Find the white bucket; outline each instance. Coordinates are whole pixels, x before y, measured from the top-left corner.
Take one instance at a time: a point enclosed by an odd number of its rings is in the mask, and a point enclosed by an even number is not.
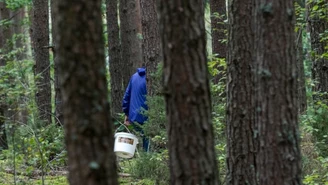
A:
[[[135,152],[136,146],[138,144],[138,140],[136,136],[130,133],[120,132],[115,134],[115,138],[114,151],[116,154],[118,156],[122,158],[131,158],[133,157]]]

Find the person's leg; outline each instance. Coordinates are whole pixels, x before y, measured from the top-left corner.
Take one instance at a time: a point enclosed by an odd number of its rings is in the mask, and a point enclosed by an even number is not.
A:
[[[149,150],[149,138],[145,136],[143,129],[137,124],[139,123],[135,124],[134,122],[133,126],[135,131],[139,132],[143,140],[142,146],[145,152],[148,152]]]

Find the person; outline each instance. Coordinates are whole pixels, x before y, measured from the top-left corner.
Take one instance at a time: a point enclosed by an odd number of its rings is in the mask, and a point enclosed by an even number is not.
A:
[[[147,88],[146,87],[146,69],[143,67],[139,68],[138,68],[136,73],[131,76],[130,80],[125,92],[122,103],[122,108],[125,115],[125,117],[124,124],[128,126],[132,124],[133,128],[137,131],[140,132],[143,140],[143,148],[147,153],[149,149],[149,139],[145,136],[143,131],[141,127],[136,123],[143,125],[148,118],[141,112],[144,110],[148,110],[148,107],[146,103]]]

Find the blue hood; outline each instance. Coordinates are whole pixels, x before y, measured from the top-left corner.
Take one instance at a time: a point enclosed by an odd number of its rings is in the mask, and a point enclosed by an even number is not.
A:
[[[146,69],[144,68],[138,68],[136,73],[132,75],[129,82],[128,87],[127,87],[123,98],[122,107],[123,111],[128,117],[130,122],[137,122],[141,124],[143,124],[147,119],[147,117],[142,114],[143,109],[144,110],[148,110],[148,106],[146,104],[146,97],[147,93],[146,82]]]

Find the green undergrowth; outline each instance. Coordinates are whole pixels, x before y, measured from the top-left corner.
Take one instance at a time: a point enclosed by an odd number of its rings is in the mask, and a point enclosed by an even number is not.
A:
[[[14,175],[9,173],[1,172],[0,173],[0,185],[14,185],[12,184],[21,185],[40,185],[42,184],[42,180],[41,177],[33,177],[33,178],[26,176],[18,175],[17,174],[15,178]],[[45,185],[68,185],[67,179],[66,176],[45,176]]]

